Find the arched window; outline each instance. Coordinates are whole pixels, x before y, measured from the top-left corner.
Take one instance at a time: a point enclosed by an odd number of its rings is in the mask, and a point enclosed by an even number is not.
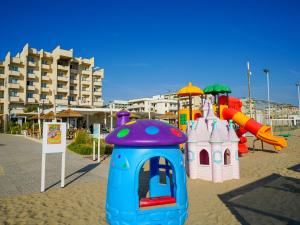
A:
[[[230,150],[228,149],[226,149],[224,153],[224,165],[230,165],[231,163],[230,154]]]
[[[199,154],[200,162],[201,165],[209,165],[209,155],[207,151],[208,150],[202,149],[204,150],[201,150]]]

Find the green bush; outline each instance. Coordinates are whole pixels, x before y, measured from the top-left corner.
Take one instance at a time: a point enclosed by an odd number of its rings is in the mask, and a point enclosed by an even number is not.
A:
[[[28,122],[26,122],[22,124],[22,130],[26,130],[30,128],[30,123]]]
[[[76,137],[74,141],[69,146],[68,144],[68,148],[72,151],[82,155],[91,155],[93,151],[93,140],[92,136],[85,131],[79,131],[76,133]],[[104,140],[101,140],[100,150],[100,154],[102,155],[105,154],[111,154],[113,149],[112,145],[110,145],[106,144]],[[96,149],[97,147],[97,141],[96,143]]]
[[[92,136],[84,130],[82,132],[81,130],[76,132],[76,137],[74,141],[77,144],[92,144]]]

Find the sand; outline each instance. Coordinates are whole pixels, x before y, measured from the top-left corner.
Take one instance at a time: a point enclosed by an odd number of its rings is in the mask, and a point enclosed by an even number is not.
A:
[[[300,187],[299,183],[300,177],[299,165],[300,161],[300,130],[293,132],[293,136],[288,138],[289,147],[285,149],[280,153],[274,153],[267,151],[255,151],[255,153],[250,153],[240,159],[241,175],[241,179],[237,180],[229,181],[219,184],[198,180],[188,180],[187,184],[189,199],[189,216],[186,225],[217,224],[296,224],[300,219],[300,204],[299,206]],[[106,180],[97,182],[80,183],[76,185],[62,189],[53,189],[44,193],[37,193],[0,199],[0,224],[76,224],[105,224],[105,204]],[[265,148],[272,150],[272,147],[265,145]],[[287,168],[294,167],[299,169],[292,170]]]

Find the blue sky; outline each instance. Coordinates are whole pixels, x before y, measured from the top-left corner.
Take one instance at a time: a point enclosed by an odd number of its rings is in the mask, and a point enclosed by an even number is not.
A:
[[[103,82],[104,100],[108,101],[114,99],[125,99],[155,95],[177,90],[191,81],[202,88],[211,83],[221,83],[229,85],[233,91],[233,95],[238,97],[247,96],[246,60],[250,60],[252,69],[252,87],[253,97],[266,100],[266,79],[261,70],[266,67],[270,70],[271,100],[298,104],[295,83],[300,81],[300,1],[258,0],[249,1],[245,0],[209,1],[144,0],[78,1],[16,1],[12,0],[1,3],[0,23],[1,27],[0,44],[0,59],[4,58],[7,51],[14,53],[21,50],[25,43],[29,43],[33,47],[50,51],[58,45],[66,49],[74,48],[75,56],[89,57],[94,56],[96,65],[105,69],[105,78]]]

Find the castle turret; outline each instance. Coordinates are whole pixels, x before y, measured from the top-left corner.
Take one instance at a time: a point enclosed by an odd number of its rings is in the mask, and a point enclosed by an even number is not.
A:
[[[213,128],[210,140],[210,142],[212,150],[212,178],[213,182],[223,182],[223,164],[222,149],[222,145],[223,141],[221,136],[217,127],[217,120],[214,120],[213,123]]]
[[[237,136],[235,131],[233,127],[233,122],[231,119],[229,122],[229,127],[228,138],[231,143],[231,147],[232,146],[230,150],[231,152],[232,172],[232,178],[234,179],[238,179],[240,178],[239,167],[239,163],[238,146],[239,139]]]

